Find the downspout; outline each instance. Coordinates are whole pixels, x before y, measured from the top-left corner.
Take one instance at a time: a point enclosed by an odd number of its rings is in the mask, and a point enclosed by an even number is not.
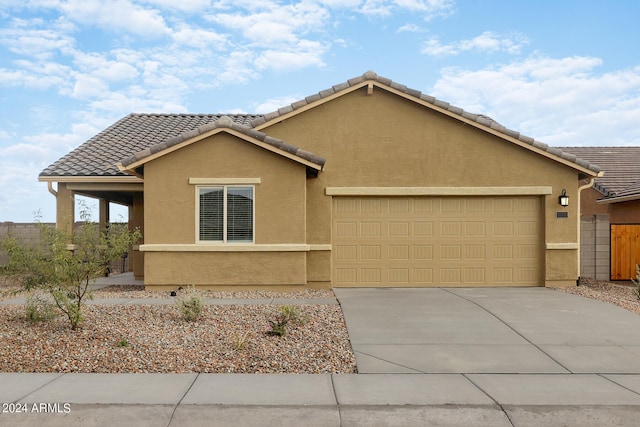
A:
[[[579,216],[578,214],[577,229],[577,239],[578,247],[581,248],[581,192],[587,188],[591,188],[594,184],[596,177],[591,177],[589,183],[582,186],[578,187],[578,210]],[[579,251],[578,256],[578,273],[577,286],[580,282],[581,268],[581,251]],[[597,176],[601,176],[600,172]]]
[[[51,181],[47,181],[48,189],[48,190],[53,196],[57,198],[58,191],[57,193],[57,191],[53,189],[53,183]]]

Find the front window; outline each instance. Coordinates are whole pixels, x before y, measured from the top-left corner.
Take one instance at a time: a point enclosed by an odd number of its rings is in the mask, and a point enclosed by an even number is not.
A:
[[[198,240],[209,242],[238,243],[252,243],[254,239],[254,188],[250,186],[213,186],[211,187],[198,187]]]

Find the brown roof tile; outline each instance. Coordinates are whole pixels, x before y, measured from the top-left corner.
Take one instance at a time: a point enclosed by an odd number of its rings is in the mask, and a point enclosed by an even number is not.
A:
[[[605,172],[604,176],[596,179],[594,187],[603,194],[606,198],[626,196],[636,194],[640,194],[640,147],[561,147],[564,152],[570,153],[586,161],[596,164]]]
[[[131,114],[118,121],[48,167],[41,172],[40,176],[125,176],[116,166],[119,161],[135,158],[139,159],[219,126],[217,122],[223,118],[223,114]],[[506,128],[486,115],[469,113],[460,108],[378,75],[371,70],[364,74],[305,98],[266,115],[228,115],[233,128],[240,126],[243,133],[280,148],[285,145],[282,141],[271,139],[262,133],[250,129],[287,114],[366,81],[375,81],[415,98],[432,104],[437,107],[500,133],[594,172],[599,172],[599,168],[587,158],[568,156],[561,150],[549,146],[532,138]],[[287,144],[285,149],[316,164],[324,164],[324,159],[293,146]]]
[[[129,114],[90,139],[42,171],[40,176],[129,176],[123,172],[119,171],[115,164],[125,158],[169,139],[177,137],[200,126],[215,122],[223,116],[222,114]],[[256,119],[260,115],[230,115],[233,121],[245,125]]]
[[[291,154],[315,164],[321,168],[325,165],[326,160],[312,153],[303,150],[295,146],[244,125],[239,123],[229,116],[222,116],[215,121],[203,125],[171,138],[165,141],[133,154],[120,161],[125,168],[154,154],[193,138],[216,129],[231,129]]]

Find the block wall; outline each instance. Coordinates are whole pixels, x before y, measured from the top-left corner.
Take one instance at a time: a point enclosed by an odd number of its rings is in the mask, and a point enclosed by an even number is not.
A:
[[[581,219],[580,259],[581,263],[580,276],[605,281],[610,280],[610,222],[608,214],[596,214]]]

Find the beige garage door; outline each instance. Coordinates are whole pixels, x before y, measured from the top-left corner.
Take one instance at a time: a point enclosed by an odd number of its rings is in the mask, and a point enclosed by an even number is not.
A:
[[[541,198],[534,196],[518,197],[333,197],[333,285],[338,287],[362,286],[542,286],[543,236]]]

